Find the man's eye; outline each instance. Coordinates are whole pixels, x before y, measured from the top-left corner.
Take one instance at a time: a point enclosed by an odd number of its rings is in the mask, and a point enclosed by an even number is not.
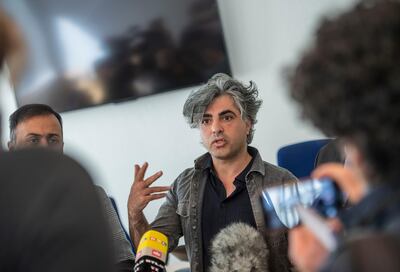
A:
[[[51,144],[57,144],[59,141],[56,139],[50,139],[49,142]]]
[[[201,124],[206,125],[210,124],[211,120],[209,119],[203,119],[201,122]]]
[[[54,145],[59,143],[59,139],[56,137],[52,137],[54,138],[50,138],[48,141],[48,143]]]
[[[231,115],[226,115],[221,118],[225,121],[231,121],[234,117]]]
[[[39,139],[37,138],[30,138],[26,141],[30,144],[35,145],[39,143]]]

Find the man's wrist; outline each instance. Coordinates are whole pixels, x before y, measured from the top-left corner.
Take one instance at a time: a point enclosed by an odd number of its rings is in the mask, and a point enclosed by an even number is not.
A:
[[[145,218],[143,212],[138,212],[140,213],[129,213],[129,222],[132,222],[130,223],[137,225],[135,224],[139,224],[144,221],[145,221]]]

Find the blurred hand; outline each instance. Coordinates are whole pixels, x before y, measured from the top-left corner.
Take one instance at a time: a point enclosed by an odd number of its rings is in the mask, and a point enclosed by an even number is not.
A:
[[[313,233],[310,229],[305,226],[301,225],[289,231],[289,257],[297,269],[302,272],[308,272],[319,271],[327,259],[330,253]],[[333,232],[338,232],[342,227],[341,223],[336,219],[327,219],[327,225],[331,228]]]
[[[143,209],[146,207],[149,202],[158,199],[165,197],[166,193],[170,188],[170,186],[160,186],[150,187],[158,178],[162,176],[162,170],[145,179],[145,174],[148,167],[148,163],[144,163],[141,167],[139,165],[135,165],[134,178],[133,184],[132,184],[128,200],[128,210],[129,220],[135,221],[135,218],[142,214]]]
[[[365,195],[367,191],[367,184],[364,179],[348,168],[346,168],[342,165],[337,163],[326,163],[328,164],[323,164],[314,170],[311,177],[317,178],[328,177],[334,180],[338,184],[342,191],[346,193],[351,203],[356,203],[360,201]]]
[[[0,9],[0,67],[5,60],[10,71],[10,77],[12,85],[15,87],[23,71],[28,58],[28,53],[27,46],[24,39],[22,31],[12,18],[2,9]]]
[[[289,231],[289,257],[297,269],[302,272],[307,272],[318,271],[327,258],[329,254],[327,250],[307,227],[303,226],[299,226]]]

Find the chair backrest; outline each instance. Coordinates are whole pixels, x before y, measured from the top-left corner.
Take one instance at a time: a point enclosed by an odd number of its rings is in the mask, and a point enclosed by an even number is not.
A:
[[[321,148],[328,143],[332,139],[321,139],[315,140],[307,141],[289,145],[282,147],[278,150],[277,157],[278,164],[279,166],[287,169],[291,172],[298,178],[309,176],[314,168],[316,156]]]

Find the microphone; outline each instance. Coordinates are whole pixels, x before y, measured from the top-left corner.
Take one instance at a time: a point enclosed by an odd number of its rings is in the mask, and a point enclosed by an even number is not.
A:
[[[135,261],[134,272],[165,272],[165,266],[167,254],[168,246],[168,240],[166,236],[160,232],[154,230],[150,230],[143,235],[141,239],[138,247]]]
[[[261,234],[254,228],[244,223],[233,223],[219,232],[212,241],[211,250],[211,265],[210,272],[226,272],[230,271],[255,272],[268,271],[268,259],[269,252],[265,241]]]

